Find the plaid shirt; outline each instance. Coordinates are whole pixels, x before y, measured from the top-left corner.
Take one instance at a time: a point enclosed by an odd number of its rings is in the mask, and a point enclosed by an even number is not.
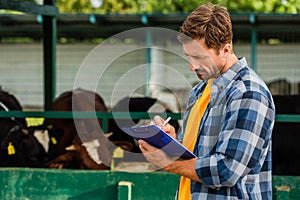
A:
[[[271,150],[271,135],[275,119],[275,109],[271,94],[262,79],[251,69],[247,65],[246,59],[242,58],[232,67],[213,82],[210,102],[202,118],[195,147],[194,152],[198,157],[196,164],[196,172],[202,183],[191,181],[191,185],[192,199],[210,199],[208,200],[217,199],[272,199]],[[182,140],[189,113],[193,105],[202,93],[207,81],[203,81],[193,88],[191,92],[183,122],[183,127],[178,139]]]

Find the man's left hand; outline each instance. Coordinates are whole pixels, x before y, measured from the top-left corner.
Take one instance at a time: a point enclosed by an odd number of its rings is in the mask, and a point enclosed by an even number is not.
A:
[[[142,152],[148,161],[157,166],[163,169],[165,167],[175,161],[173,160],[166,155],[163,151],[155,147],[150,145],[150,144],[143,140],[138,140],[139,146]]]

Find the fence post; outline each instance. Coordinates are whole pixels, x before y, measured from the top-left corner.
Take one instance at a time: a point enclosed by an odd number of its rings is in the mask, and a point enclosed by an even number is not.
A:
[[[151,73],[151,63],[152,45],[152,33],[150,27],[146,28],[146,80],[145,91],[145,95],[149,97],[150,96],[151,96],[150,88],[149,88]]]
[[[255,72],[257,69],[257,47],[256,49],[257,45],[257,33],[256,28],[254,24],[256,23],[256,18],[255,14],[250,14],[249,19],[250,23],[254,25],[251,28],[251,67]]]
[[[44,59],[44,109],[48,111],[55,97],[56,89],[56,36],[57,32],[56,27],[56,17],[54,16],[49,16],[43,15],[43,37]],[[44,0],[44,5],[55,5],[55,0]]]

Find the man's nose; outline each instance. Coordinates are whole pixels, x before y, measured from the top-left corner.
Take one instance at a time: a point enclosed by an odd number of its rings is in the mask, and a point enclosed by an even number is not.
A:
[[[191,62],[189,67],[191,71],[195,71],[197,69]]]

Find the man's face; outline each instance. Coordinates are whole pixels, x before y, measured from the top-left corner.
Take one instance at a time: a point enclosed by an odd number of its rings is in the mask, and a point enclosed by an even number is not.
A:
[[[191,71],[195,71],[200,80],[207,80],[211,78],[216,78],[220,75],[220,71],[222,67],[223,60],[220,55],[217,55],[216,51],[212,49],[208,49],[205,44],[203,39],[199,40],[194,40],[190,42],[186,43],[183,43],[183,49],[184,53],[188,56],[190,64],[190,69]]]

